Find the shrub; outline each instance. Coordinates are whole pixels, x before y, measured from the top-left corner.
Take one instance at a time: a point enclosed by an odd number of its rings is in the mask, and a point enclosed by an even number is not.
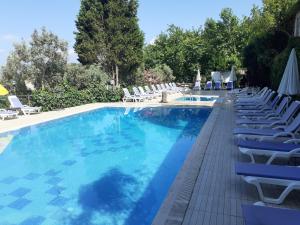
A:
[[[299,37],[295,37],[290,39],[287,47],[279,55],[275,57],[274,62],[272,67],[271,84],[272,88],[276,89],[278,88],[284,72],[290,53],[294,47],[297,53],[298,62],[299,62],[300,56],[299,58],[300,46],[300,39]],[[298,63],[298,67],[300,64]]]
[[[99,83],[93,83],[89,85],[86,89],[79,90],[75,87],[71,86],[66,83],[58,86],[53,89],[49,90],[42,90],[34,91],[32,97],[32,104],[36,106],[41,106],[44,111],[59,109],[76,106],[84,104],[99,102],[114,102],[122,100],[122,93],[120,89],[107,88],[103,84]]]
[[[175,78],[173,74],[173,72],[171,68],[165,64],[161,64],[156,66],[154,66],[156,67],[148,70],[145,70],[144,73],[145,81],[148,83],[154,83],[169,82],[174,80]]]
[[[105,84],[109,81],[109,76],[102,70],[100,66],[96,65],[84,66],[80,64],[70,64],[68,65],[64,75],[64,80],[71,85],[77,87],[79,90],[84,89],[88,87],[90,83],[98,83]]]
[[[271,77],[273,62],[274,58],[284,50],[288,44],[289,36],[286,32],[280,31],[275,31],[266,34],[263,36],[256,39],[249,45],[245,48],[244,53],[244,63],[247,68],[247,77],[248,81],[251,86],[269,86],[271,83]]]

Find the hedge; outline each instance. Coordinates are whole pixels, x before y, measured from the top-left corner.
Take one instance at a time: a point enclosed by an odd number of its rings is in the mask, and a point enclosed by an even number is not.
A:
[[[272,88],[276,89],[278,88],[284,72],[290,53],[293,48],[295,48],[297,54],[298,62],[298,68],[300,64],[300,39],[299,37],[292,37],[294,38],[290,38],[290,39],[287,46],[280,54],[275,57],[274,62],[272,68],[271,80],[271,84]]]
[[[85,104],[99,102],[116,102],[122,100],[122,93],[120,89],[116,89],[108,88],[102,84],[98,84],[92,83],[94,84],[90,84],[88,88],[82,90],[78,90],[78,89],[67,84],[63,84],[58,86],[53,89],[49,90],[40,90],[32,92],[32,97],[31,102],[33,106],[41,106],[43,111],[48,111],[57,109],[61,109],[69,107],[72,107]]]

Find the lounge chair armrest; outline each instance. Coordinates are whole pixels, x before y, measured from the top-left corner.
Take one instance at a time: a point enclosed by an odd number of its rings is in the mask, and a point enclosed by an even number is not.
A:
[[[283,126],[279,126],[273,127],[273,129],[278,130],[284,130],[286,126],[282,125]]]
[[[300,143],[300,139],[294,138],[295,139],[290,139],[284,142],[285,143],[294,143],[295,144]]]
[[[278,115],[274,113],[271,113],[267,115],[264,117],[266,119],[272,117],[278,117]]]
[[[279,120],[281,121],[276,121],[269,125],[269,127],[273,127],[277,125],[279,125],[279,127],[282,127],[287,125],[287,123],[283,121]]]
[[[262,137],[258,139],[260,141],[273,140],[279,137],[286,137],[290,136],[291,138],[295,138],[295,134],[294,134],[290,132],[280,132],[274,135],[269,137]]]

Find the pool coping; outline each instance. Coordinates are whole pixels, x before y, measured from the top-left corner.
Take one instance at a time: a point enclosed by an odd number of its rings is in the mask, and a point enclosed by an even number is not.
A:
[[[151,225],[179,225],[183,223],[186,211],[188,207],[194,188],[199,172],[201,168],[203,159],[218,116],[220,113],[221,108],[221,104],[216,104],[202,128],[193,146],[171,186],[168,193],[154,219]]]

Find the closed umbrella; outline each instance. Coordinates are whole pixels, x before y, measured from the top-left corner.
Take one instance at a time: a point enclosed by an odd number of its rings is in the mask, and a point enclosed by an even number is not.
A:
[[[196,78],[196,81],[201,81],[201,76],[199,68],[198,70]]]
[[[233,66],[232,65],[231,72],[229,77],[229,81],[235,82],[236,80],[237,82],[236,72],[235,71],[235,67]]]
[[[298,67],[297,58],[295,49],[292,49],[281,81],[280,85],[278,89],[278,93],[280,94],[291,95],[295,95],[300,94],[300,84]]]
[[[2,85],[0,83],[0,95],[3,96],[8,94],[9,93],[7,89]]]
[[[196,78],[195,85],[193,89],[195,90],[199,90],[197,89],[201,90],[201,76],[199,68],[197,74]]]

